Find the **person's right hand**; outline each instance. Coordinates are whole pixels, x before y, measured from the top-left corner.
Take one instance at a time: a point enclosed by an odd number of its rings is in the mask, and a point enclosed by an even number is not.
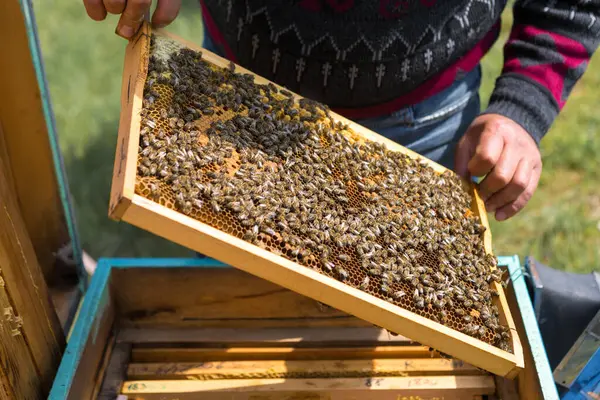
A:
[[[108,13],[121,15],[116,29],[116,33],[123,38],[129,39],[134,36],[140,27],[145,15],[149,10],[153,0],[83,0],[88,16],[94,20],[101,21],[105,19]],[[181,0],[157,0],[158,2],[156,9],[152,17],[152,25],[159,28],[167,25],[175,19],[181,6]]]

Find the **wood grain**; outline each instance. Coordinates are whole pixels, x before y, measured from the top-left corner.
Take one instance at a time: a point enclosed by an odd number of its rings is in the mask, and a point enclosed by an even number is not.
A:
[[[160,325],[164,326],[188,328],[195,327],[249,328],[329,326],[360,327],[368,327],[372,325],[355,317],[332,308],[324,307],[314,300],[240,270],[231,268],[200,268],[196,269],[182,268],[137,268],[135,269],[118,269],[113,272],[112,286],[123,317],[124,326],[148,327]],[[156,296],[157,287],[161,287],[161,296]]]
[[[9,399],[42,399],[44,398],[41,380],[33,360],[31,352],[19,326],[19,322],[15,321],[15,316],[12,302],[6,288],[0,284],[0,399],[4,398]],[[2,275],[0,270],[0,280]]]
[[[99,400],[115,400],[121,391],[122,385],[126,377],[131,351],[131,345],[127,343],[116,343],[112,350],[109,361],[102,377],[102,384],[99,391],[98,396],[92,398]]]
[[[91,399],[94,392],[97,388],[96,382],[102,379],[101,375],[104,370],[101,368],[105,353],[112,351],[108,347],[111,343],[110,339],[115,316],[115,306],[107,289],[97,300],[103,304],[99,309],[99,314],[87,323],[93,323],[93,328],[86,340],[85,346],[78,363],[77,368],[71,381],[67,396],[64,400],[76,400]]]
[[[131,361],[136,363],[194,362],[260,360],[352,360],[361,359],[365,360],[376,359],[421,358],[430,358],[439,357],[439,353],[432,351],[427,346],[374,346],[369,348],[355,347],[326,347],[308,348],[286,347],[263,347],[193,348],[162,347],[133,347]]]
[[[129,205],[134,192],[136,171],[137,171],[137,154],[141,116],[139,112],[142,106],[143,90],[148,69],[150,45],[149,41],[150,29],[147,23],[144,23],[134,38],[130,42],[126,49],[125,61],[123,73],[121,101],[121,108],[118,137],[109,205],[109,217],[119,220]]]
[[[41,393],[48,394],[60,361],[65,344],[63,333],[58,319],[51,304],[47,287],[33,247],[15,197],[11,191],[2,162],[0,164],[0,266],[4,289],[8,295],[14,316],[22,320],[22,325],[19,330],[28,348],[28,356],[32,358],[41,386]],[[26,376],[22,379],[34,379]],[[8,312],[5,307],[1,312]]]
[[[474,367],[460,361],[437,358],[439,359],[393,359],[347,360],[289,361],[279,360],[251,361],[226,361],[191,363],[138,363],[130,364],[127,370],[127,376],[129,380],[173,380],[182,379],[199,380],[226,379],[305,378],[374,377],[390,376],[429,375],[479,375],[484,373]]]
[[[111,215],[163,237],[269,281],[280,285],[374,324],[406,336],[489,371],[504,376],[514,376],[523,365],[522,356],[519,352],[520,345],[515,345],[515,354],[511,354],[481,341],[353,288],[207,225],[134,194],[135,177],[140,124],[139,111],[142,102],[144,79],[147,66],[148,47],[150,28],[146,25],[142,34],[128,46],[123,88],[124,110],[131,116],[123,115],[119,129],[119,142],[113,180]],[[418,157],[415,153],[358,125],[333,114],[334,118],[348,123],[352,130],[367,139],[384,143],[390,150],[402,152],[412,157]],[[204,60],[225,68],[230,62],[191,43],[184,43],[194,50],[202,50]],[[473,212],[482,217],[482,221],[489,230],[482,202],[476,202]],[[500,312],[509,325],[512,318],[505,302],[499,301]],[[444,167],[431,163],[432,168],[440,172],[445,171]],[[514,345],[519,343],[515,331],[511,330]],[[269,81],[257,76],[256,82],[265,83]],[[491,243],[486,239],[486,250],[491,251]],[[241,73],[249,71],[236,67]],[[158,34],[172,35],[159,30]],[[131,83],[137,85],[132,91]]]
[[[43,111],[43,104],[27,37],[28,33],[19,0],[2,0],[0,6],[0,68],[0,122],[2,127],[5,150],[9,158],[11,181],[10,186],[14,187],[25,226],[45,277],[49,281],[53,280],[54,252],[70,241],[56,178],[52,152],[45,117]]]
[[[522,399],[543,399],[543,394],[532,353],[528,345],[523,346],[524,362],[527,367],[522,369],[517,376],[518,392]],[[519,311],[519,307],[517,303],[513,287],[512,285],[507,288],[507,301],[515,315],[520,315]],[[526,332],[522,320],[516,317],[516,327],[517,331],[521,337],[526,338]]]
[[[119,332],[117,341],[138,344],[172,343],[177,344],[201,344],[205,346],[212,344],[218,344],[230,346],[247,346],[252,345],[261,347],[289,346],[293,345],[299,347],[332,346],[345,346],[394,345],[408,345],[417,343],[401,336],[390,335],[387,331],[373,327],[333,327],[283,328],[178,328],[167,327],[161,328],[136,328],[122,327]],[[249,320],[247,325],[254,325],[254,320]]]
[[[122,393],[144,399],[166,399],[170,394],[181,400],[202,398],[206,400],[221,399],[253,399],[268,395],[268,399],[282,399],[286,398],[347,400],[352,399],[397,399],[403,396],[435,396],[466,399],[479,394],[490,394],[494,392],[494,382],[491,376],[428,376],[424,377],[350,378],[326,379],[256,379],[196,381],[191,380],[135,381],[126,381]],[[291,397],[301,395],[306,397]]]

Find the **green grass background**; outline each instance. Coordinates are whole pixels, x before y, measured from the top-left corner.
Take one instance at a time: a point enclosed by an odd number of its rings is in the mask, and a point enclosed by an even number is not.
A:
[[[119,115],[120,87],[125,41],[114,34],[117,18],[112,16],[99,23],[89,19],[80,0],[34,0],[34,4],[42,50],[59,136],[75,206],[82,246],[92,257],[136,256],[190,256],[190,251],[128,225],[111,221],[107,216],[108,201]],[[553,267],[578,272],[600,270],[600,115],[598,107],[600,80],[600,56],[593,59],[584,78],[576,86],[565,108],[541,145],[544,164],[543,176],[538,190],[524,211],[508,221],[500,223],[492,222],[495,253],[501,255],[531,255]],[[511,14],[508,9],[504,16],[502,37],[483,61],[484,81],[481,90],[482,101],[485,106],[502,65],[502,46],[510,30]],[[167,29],[189,40],[200,43],[202,36],[201,18],[197,0],[184,0],[180,17]]]

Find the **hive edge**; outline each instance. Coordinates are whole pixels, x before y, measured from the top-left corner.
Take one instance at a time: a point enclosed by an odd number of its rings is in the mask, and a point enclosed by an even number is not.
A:
[[[143,93],[148,67],[151,27],[145,21],[137,34],[130,40],[126,48],[121,91],[121,111],[118,130],[118,138],[116,147],[108,217],[114,220],[121,220],[132,202],[135,191],[137,156],[141,116],[133,111],[141,108]]]

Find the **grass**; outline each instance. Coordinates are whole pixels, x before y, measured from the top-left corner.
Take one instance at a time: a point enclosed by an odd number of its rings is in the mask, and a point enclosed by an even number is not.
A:
[[[190,256],[190,251],[128,225],[111,221],[107,218],[108,198],[119,114],[120,81],[125,42],[113,33],[118,18],[111,16],[102,23],[93,22],[86,16],[81,0],[34,0],[41,44],[60,140],[76,210],[82,245],[93,257],[122,256],[150,257],[159,256]],[[501,255],[532,255],[541,261],[556,268],[578,272],[600,271],[600,156],[600,113],[595,111],[598,100],[597,89],[600,85],[600,55],[591,62],[583,79],[576,87],[564,110],[542,143],[544,170],[539,188],[528,206],[517,216],[503,223],[492,222],[495,252]],[[505,15],[501,38],[483,61],[484,80],[481,89],[482,103],[486,104],[502,65],[502,45],[508,35],[512,19],[509,10]],[[200,13],[197,0],[185,0],[179,17],[169,30],[189,40],[201,43],[202,33]]]

